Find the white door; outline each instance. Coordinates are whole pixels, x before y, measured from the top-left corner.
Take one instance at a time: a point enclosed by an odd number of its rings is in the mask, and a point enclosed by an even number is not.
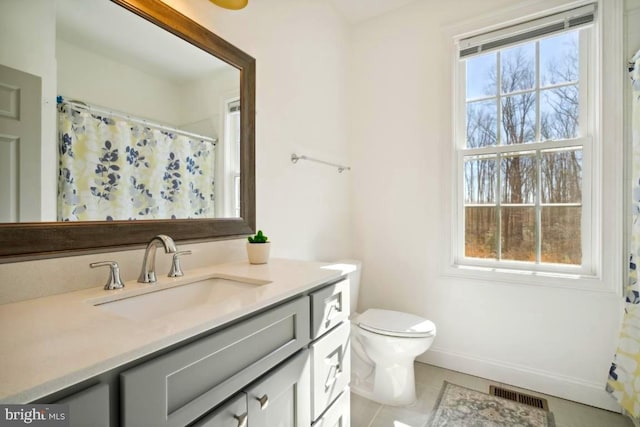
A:
[[[40,178],[41,174],[40,159],[41,119],[41,99],[42,85],[40,77],[0,65],[0,222],[14,222],[35,221],[40,219],[41,192]]]

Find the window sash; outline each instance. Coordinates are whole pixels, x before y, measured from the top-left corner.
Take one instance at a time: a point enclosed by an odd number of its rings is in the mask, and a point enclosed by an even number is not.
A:
[[[240,177],[240,127],[240,112],[241,106],[240,101],[236,94],[223,100],[223,104],[222,108],[224,112],[223,119],[224,143],[222,146],[223,150],[220,154],[222,166],[219,182],[224,191],[221,192],[224,200],[219,201],[222,208],[220,212],[220,217],[239,217],[239,212],[238,207],[240,203],[239,183]]]
[[[464,114],[466,124],[466,109],[471,104],[492,101],[496,103],[496,110],[497,126],[496,130],[497,140],[497,145],[489,147],[497,147],[505,145],[513,147],[518,144],[505,144],[501,120],[503,108],[503,100],[525,94],[532,94],[535,98],[535,136],[534,141],[525,143],[529,146],[541,140],[541,113],[542,93],[556,89],[572,86],[578,86],[579,106],[578,137],[589,133],[585,121],[591,121],[592,117],[588,117],[589,111],[586,107],[589,95],[587,90],[588,78],[587,70],[588,52],[586,46],[590,41],[590,31],[584,31],[578,32],[579,42],[579,48],[578,55],[579,59],[578,80],[566,81],[554,84],[542,84],[540,64],[541,59],[540,46],[540,39],[528,40],[535,43],[535,82],[532,88],[521,89],[509,92],[502,92],[502,74],[501,67],[502,60],[500,52],[496,56],[496,93],[467,99],[466,94],[466,58],[459,60],[458,74],[459,78],[458,90],[460,94],[458,114]],[[462,132],[465,136],[464,141],[460,141],[459,148],[466,149],[474,149],[467,146],[466,132]],[[569,29],[561,32],[572,32],[576,29]],[[464,113],[460,110],[464,108]]]
[[[593,98],[589,90],[593,83],[593,76],[588,72],[595,64],[591,52],[592,35],[590,28],[579,32],[579,122],[578,137],[573,139],[540,141],[510,145],[498,145],[485,147],[467,148],[466,122],[467,106],[466,92],[466,78],[465,59],[458,58],[456,110],[458,120],[456,144],[456,203],[457,219],[454,233],[456,245],[453,254],[453,264],[464,267],[484,267],[493,269],[520,270],[540,273],[590,275],[596,274],[597,266],[593,246],[598,228],[590,225],[592,220],[599,217],[592,202],[594,198],[592,181],[597,174],[594,170],[596,163],[593,158],[594,149],[592,136],[595,132],[595,118]],[[527,152],[569,147],[582,147],[583,164],[581,214],[582,250],[582,265],[556,264],[539,262],[539,249],[536,262],[474,258],[465,256],[465,206],[464,193],[464,158],[470,156],[516,154],[520,152]],[[499,99],[505,95],[487,96],[487,99]],[[540,91],[539,81],[534,91]],[[566,86],[575,82],[565,82]],[[539,122],[539,112],[535,122]],[[502,49],[509,46],[503,46],[496,49]],[[539,67],[537,58],[535,67]],[[561,32],[574,30],[572,28]]]
[[[555,264],[542,262],[543,253],[542,210],[546,207],[581,207],[581,224],[585,224],[584,219],[584,200],[582,196],[580,202],[542,202],[542,173],[541,169],[542,157],[545,153],[572,151],[580,151],[583,155],[583,171],[584,169],[584,146],[565,143],[575,141],[565,141],[564,150],[555,150],[561,146],[543,143],[537,144],[535,149],[528,148],[521,150],[510,150],[499,153],[479,154],[470,154],[468,150],[461,150],[459,164],[460,175],[464,175],[466,161],[474,159],[495,159],[498,170],[498,175],[496,179],[494,194],[495,200],[491,202],[479,203],[468,203],[462,196],[461,207],[462,219],[460,225],[463,236],[461,249],[462,257],[466,260],[480,261],[486,263],[491,262],[500,264],[515,261],[503,258],[502,244],[503,232],[501,222],[503,208],[514,208],[518,207],[534,209],[534,249],[535,261],[517,261],[528,265],[534,269],[542,268],[547,271],[545,266]],[[535,187],[534,202],[512,203],[502,201],[501,160],[514,155],[527,155],[535,160],[535,177],[536,183]],[[496,244],[497,258],[466,257],[466,239],[464,238],[466,230],[466,209],[476,207],[495,208],[497,217],[496,229],[498,238]],[[572,269],[584,265],[584,236],[581,240],[582,265],[568,264],[557,264]],[[465,185],[465,177],[461,176],[462,185]],[[584,235],[584,227],[581,225],[581,234]],[[463,188],[460,195],[464,195]],[[581,175],[581,184],[584,179]],[[551,146],[555,147],[553,149],[547,148]],[[581,185],[581,190],[585,187]],[[540,265],[544,267],[535,267]]]

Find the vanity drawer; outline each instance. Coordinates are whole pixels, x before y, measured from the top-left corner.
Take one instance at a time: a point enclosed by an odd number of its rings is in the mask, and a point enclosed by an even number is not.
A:
[[[314,339],[320,336],[335,326],[348,319],[350,307],[349,294],[349,280],[343,280],[323,288],[310,294],[312,307],[311,338]]]
[[[312,419],[317,419],[329,405],[348,385],[350,378],[350,322],[344,322],[338,327],[310,345],[312,358]]]
[[[306,297],[301,297],[243,321],[120,374],[122,398],[122,420],[124,426],[152,425],[157,427],[166,426],[183,426],[193,421],[234,394],[251,381],[269,370],[309,343],[309,304]]]
[[[350,389],[347,387],[337,399],[331,405],[321,417],[317,421],[313,423],[313,427],[350,427]]]

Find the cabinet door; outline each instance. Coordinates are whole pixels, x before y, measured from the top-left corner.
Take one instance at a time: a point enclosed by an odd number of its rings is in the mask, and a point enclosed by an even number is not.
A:
[[[308,350],[304,350],[245,390],[247,395],[249,419],[251,427],[309,427],[311,422],[310,415],[310,387],[309,354]]]
[[[312,364],[312,416],[314,420],[320,416],[334,399],[341,393],[348,384],[350,379],[350,322],[345,322],[310,345]]]
[[[239,393],[238,395],[227,402],[210,414],[192,425],[191,427],[247,427],[248,423],[247,402],[246,393]]]
[[[157,427],[181,427],[196,420],[226,400],[255,379],[266,373],[307,344],[309,340],[309,303],[305,296],[274,308],[228,327],[218,332],[182,347],[120,374],[122,410],[122,423],[124,427],[150,426]]]
[[[99,384],[84,390],[76,393],[56,402],[57,404],[69,404],[69,427],[84,427],[88,426],[101,427],[109,427],[110,423],[109,388],[107,384]]]

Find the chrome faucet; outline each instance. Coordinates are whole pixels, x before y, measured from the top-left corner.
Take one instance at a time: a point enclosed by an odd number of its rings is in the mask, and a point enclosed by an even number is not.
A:
[[[161,244],[164,247],[165,253],[175,253],[177,250],[175,243],[172,238],[166,235],[156,235],[147,244],[144,256],[141,272],[137,282],[144,283],[155,283],[157,280],[155,272],[155,255],[157,247]]]

